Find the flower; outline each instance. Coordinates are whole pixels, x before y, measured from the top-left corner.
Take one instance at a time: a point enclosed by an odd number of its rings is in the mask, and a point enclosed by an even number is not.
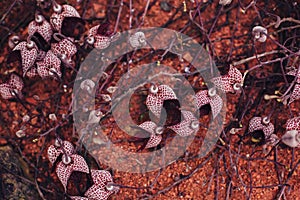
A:
[[[38,55],[38,49],[36,45],[33,41],[25,42],[27,41],[23,41],[14,47],[13,51],[17,51],[20,52],[21,58],[22,67],[23,71],[23,76],[25,76],[29,69],[34,65]]]
[[[51,46],[51,50],[55,56],[56,56],[61,59],[64,63],[71,64],[72,62],[72,56],[77,52],[77,48],[69,38],[65,38],[56,43],[52,43]]]
[[[223,105],[223,101],[220,96],[216,94],[216,90],[215,88],[211,88],[208,90],[199,91],[195,96],[196,102],[196,106],[200,109],[203,105],[210,104],[213,118],[214,118],[219,114],[221,110]]]
[[[87,173],[89,173],[89,169],[88,166],[83,157],[76,154],[74,154],[74,147],[71,143],[67,141],[63,141],[60,139],[56,139],[54,145],[49,146],[47,153],[48,155],[49,161],[50,161],[52,165],[57,159],[60,154],[64,154],[62,156],[62,161],[59,162],[56,167],[56,173],[64,188],[66,190],[68,180],[71,175],[73,171],[77,171]]]
[[[22,97],[22,93],[21,92],[24,86],[23,80],[17,75],[16,74],[12,74],[9,79],[8,83],[6,83],[0,84],[0,93],[2,97],[2,98],[6,99],[10,99],[16,97],[16,95],[20,98]]]
[[[137,32],[130,36],[129,41],[130,45],[134,48],[137,48],[142,47],[146,45],[147,45],[146,38],[144,33],[139,31],[140,32]]]
[[[97,49],[103,49],[107,48],[116,36],[117,35],[112,35],[112,33],[108,31],[109,23],[103,23],[103,24],[95,26],[90,29],[88,33],[87,42],[88,43],[91,45],[92,45]]]
[[[59,32],[63,31],[62,30],[62,27],[64,20],[71,17],[76,18],[80,18],[80,16],[76,9],[73,7],[69,5],[62,5],[62,6],[56,3],[53,6],[54,13],[51,15],[50,20],[50,24],[52,25],[53,29]]]
[[[60,154],[65,154],[70,155],[74,153],[74,148],[72,144],[70,142],[66,141],[61,141],[60,139],[56,139],[54,145],[50,145],[48,148],[47,152],[49,161],[52,163],[50,164],[54,164],[54,163],[57,159]]]
[[[103,116],[104,116],[102,112],[99,110],[92,110],[89,115],[87,123],[92,123],[90,124],[94,123],[98,123]]]
[[[184,111],[183,109],[182,114],[184,119],[179,123],[175,125],[167,127],[169,128],[181,136],[188,136],[192,134],[197,132],[199,128],[199,123],[197,119],[190,111]]]
[[[243,76],[241,72],[236,68],[232,66],[230,66],[230,68],[228,72],[228,74],[218,77],[216,77],[212,78],[211,82],[218,88],[225,92],[230,92],[234,93],[236,91],[240,90],[243,84]]]
[[[146,104],[148,108],[155,116],[159,118],[161,114],[161,109],[162,111],[164,101],[167,100],[177,99],[176,95],[172,89],[168,86],[166,85],[162,85],[158,86],[152,85],[150,88],[149,92],[150,92],[146,100]]]
[[[255,136],[251,139],[256,141],[255,134],[257,131],[261,131],[263,132],[266,143],[270,144],[271,145],[276,143],[276,138],[278,137],[274,134],[274,125],[271,123],[269,118],[267,117],[261,118],[263,117],[253,117],[250,121],[249,123],[248,132]]]
[[[41,15],[37,14],[34,21],[30,22],[30,24],[28,26],[28,33],[31,38],[35,33],[36,33],[40,34],[43,38],[45,41],[49,42],[51,39],[53,32],[50,23],[46,21],[44,17]]]
[[[89,200],[107,200],[110,195],[119,191],[119,187],[113,185],[113,180],[111,175],[108,171],[104,170],[91,170],[91,173],[94,184],[85,192],[84,196],[88,197]]]
[[[286,124],[286,132],[282,137],[282,139],[283,143],[291,147],[300,147],[300,117],[294,117],[296,118],[289,119]]]
[[[66,192],[67,183],[73,171],[78,171],[80,172],[89,173],[89,169],[87,164],[83,157],[76,154],[69,155],[67,154],[63,154],[62,159],[57,165],[56,169],[56,173],[59,179],[63,185]]]
[[[145,147],[146,149],[149,148],[155,147],[161,142],[162,138],[163,131],[163,127],[158,127],[154,122],[150,121],[147,121],[137,126],[151,134],[149,139]]]
[[[82,81],[80,85],[80,87],[82,90],[86,90],[89,94],[92,94],[92,92],[95,86],[95,83],[90,79],[86,79]]]
[[[37,72],[41,78],[54,77],[56,78],[57,76],[60,77],[62,76],[61,69],[60,70],[61,61],[56,55],[55,56],[51,50],[49,50],[43,60],[36,63],[37,65]]]
[[[260,42],[265,42],[267,38],[267,36],[266,36],[268,32],[267,33],[267,29],[261,26],[255,26],[254,28],[253,26],[252,33],[254,36],[255,40],[258,40]]]

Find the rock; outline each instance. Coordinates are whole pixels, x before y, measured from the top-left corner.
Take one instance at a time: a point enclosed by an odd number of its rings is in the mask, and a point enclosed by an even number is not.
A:
[[[1,188],[4,190],[0,190],[0,199],[15,200],[15,199],[22,200],[40,199],[37,191],[34,185],[24,181],[16,176],[21,176],[28,179],[30,178],[25,176],[26,172],[25,172],[28,168],[28,166],[22,162],[20,156],[14,152],[10,146],[2,146],[0,149],[0,176]]]

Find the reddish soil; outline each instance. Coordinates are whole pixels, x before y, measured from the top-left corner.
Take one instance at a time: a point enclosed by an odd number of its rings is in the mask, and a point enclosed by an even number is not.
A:
[[[299,148],[293,149],[281,144],[263,150],[263,145],[251,143],[251,136],[244,136],[247,130],[249,120],[256,115],[267,115],[272,112],[271,122],[275,124],[275,134],[280,138],[285,132],[285,124],[288,119],[299,115],[299,100],[289,106],[274,101],[264,101],[262,91],[274,93],[276,89],[284,92],[284,80],[272,84],[266,81],[271,75],[280,74],[280,63],[274,62],[253,70],[247,79],[243,94],[227,94],[226,117],[224,124],[224,133],[214,149],[204,158],[196,158],[206,130],[203,126],[197,133],[197,139],[187,148],[186,153],[175,162],[163,169],[143,174],[125,173],[110,168],[91,156],[78,142],[78,133],[73,128],[72,119],[64,119],[63,115],[68,114],[72,97],[74,78],[77,72],[69,68],[64,68],[64,77],[61,82],[52,79],[24,78],[25,85],[23,102],[0,99],[0,145],[11,144],[29,165],[28,174],[23,176],[29,180],[36,180],[45,199],[65,199],[63,188],[47,158],[47,149],[55,140],[55,132],[51,131],[43,137],[39,136],[54,127],[60,126],[56,133],[78,146],[78,153],[85,157],[90,167],[112,170],[114,182],[124,187],[116,194],[112,195],[110,199],[250,199],[281,199],[296,200],[300,199],[300,170],[299,166],[300,158]],[[270,13],[285,17],[298,18],[299,4],[295,8],[289,7],[293,3],[283,3],[279,6],[278,1],[258,1],[256,10],[251,6],[246,12],[238,5],[238,1],[234,0],[231,4],[222,8],[217,2],[205,1],[199,5],[203,27],[209,31],[220,11],[220,14],[209,37],[210,43],[198,26],[200,19],[198,13],[193,23],[188,16],[190,11],[192,16],[197,10],[197,4],[186,0],[186,13],[182,1],[169,0],[170,12],[163,11],[159,1],[151,1],[142,27],[162,27],[179,31],[187,26],[183,33],[195,38],[200,44],[207,44],[207,48],[221,71],[230,63],[237,62],[252,56],[281,48],[273,41],[283,42],[297,32],[298,44],[289,44],[294,52],[299,51],[299,29],[283,30],[287,27],[296,24],[285,24],[277,29],[271,24],[277,21]],[[5,82],[12,72],[22,75],[22,69],[16,64],[7,65],[6,60],[11,51],[8,46],[9,32],[26,40],[27,26],[34,17],[35,1],[25,0],[9,9],[13,0],[0,2],[0,53],[0,83]],[[117,19],[120,1],[115,1],[112,7],[110,1],[92,0],[78,3],[74,0],[58,2],[72,4],[86,20],[86,29],[98,24],[108,18],[114,28]],[[134,152],[141,147],[142,143],[136,143],[125,133],[116,126],[112,115],[100,122],[106,126],[105,132],[117,145]],[[141,123],[149,117],[143,112],[146,93],[141,90],[136,92],[131,101],[130,114],[135,122]],[[81,195],[90,184],[87,174],[73,173],[68,186],[69,195]],[[268,27],[269,39],[264,43],[254,42],[251,32],[253,26],[259,24]],[[133,1],[133,28],[137,28],[142,18],[147,1]],[[117,31],[121,32],[129,29],[129,0],[125,0],[122,9]],[[119,62],[109,81],[100,82],[100,85],[105,84],[102,91],[114,85],[127,70]],[[161,63],[181,72],[188,63],[179,61],[178,56],[168,55]],[[237,67],[242,73],[260,63],[255,58],[250,61],[237,65]],[[196,75],[187,77],[188,81],[198,90],[203,87],[201,78]],[[82,48],[73,59],[78,61],[77,68],[88,53]],[[95,104],[108,112],[111,105],[98,98]],[[24,126],[27,134],[24,138],[18,138],[14,133]],[[262,58],[260,62],[274,60],[282,54],[273,54]],[[203,116],[198,121],[205,125],[209,124],[209,116]],[[54,112],[59,120],[52,122],[47,116]],[[138,51],[132,59],[138,58],[150,51]],[[146,63],[146,59],[132,64],[130,68]],[[49,18],[53,8],[49,10],[43,10],[43,14]],[[26,114],[32,119],[28,122],[21,121]],[[230,133],[231,128],[239,128],[235,134]],[[291,58],[285,65],[290,65],[295,57]],[[252,1],[248,0],[241,3],[247,5]],[[159,59],[156,53],[151,60]],[[62,86],[67,84],[67,90]],[[259,11],[261,20],[258,16]]]

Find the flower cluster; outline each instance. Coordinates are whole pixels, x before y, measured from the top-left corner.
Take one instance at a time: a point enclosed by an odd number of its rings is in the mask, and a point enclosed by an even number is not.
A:
[[[84,29],[84,21],[75,8],[69,5],[60,5],[53,1],[53,13],[48,22],[46,19],[41,13],[37,12],[35,15],[35,19],[28,24],[28,35],[27,40],[21,42],[18,36],[10,37],[9,46],[13,49],[8,59],[8,63],[19,61],[22,68],[23,77],[30,77],[39,76],[43,79],[51,77],[55,79],[59,79],[63,76],[61,70],[63,66],[71,66],[74,64],[72,59],[77,52],[78,46],[80,43],[77,39],[81,34],[78,34],[76,30],[79,29],[79,33],[83,33],[82,29]],[[108,47],[113,40],[117,37],[108,31],[109,25],[108,23],[104,23],[93,27],[88,31],[88,35],[85,40],[87,45],[91,45],[98,49],[103,49]],[[13,90],[18,91],[20,96],[21,87],[14,88],[16,87],[10,83],[3,83],[0,88],[1,96],[6,99],[14,98],[15,96],[10,92]],[[17,79],[15,74],[12,79]],[[21,82],[20,78],[18,78],[18,82]]]
[[[172,108],[174,109],[178,109],[179,115],[183,115],[183,120],[180,120],[174,124],[171,124],[167,126],[159,126],[155,123],[151,121],[147,121],[139,125],[138,127],[144,130],[150,134],[150,138],[147,142],[145,148],[151,148],[155,147],[161,143],[162,139],[162,135],[165,129],[165,127],[172,130],[181,136],[188,136],[192,134],[197,132],[199,128],[199,123],[197,119],[194,114],[189,111],[179,110],[179,108]],[[170,100],[178,100],[176,95],[174,91],[170,87],[166,85],[161,85],[157,86],[155,85],[151,85],[146,101],[146,104],[149,110],[153,113],[155,117],[160,118],[161,116],[162,110],[164,106],[164,102]]]
[[[59,139],[56,139],[55,144],[48,147],[48,158],[51,164],[54,166],[59,157],[62,153],[61,161],[56,164],[56,173],[66,192],[67,188],[68,181],[72,173],[75,171],[81,172],[89,174],[89,169],[87,164],[84,158],[74,152],[74,147],[71,143],[67,141],[63,141]],[[113,180],[111,175],[108,171],[102,170],[91,170],[91,175],[94,183],[85,193],[84,197],[74,196],[70,198],[75,199],[87,199],[91,200],[98,199],[106,199],[112,194],[118,191],[120,187],[114,186]]]

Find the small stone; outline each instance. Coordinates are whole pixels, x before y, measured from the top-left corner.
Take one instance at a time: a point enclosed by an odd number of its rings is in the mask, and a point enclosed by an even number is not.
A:
[[[25,130],[19,130],[16,132],[16,136],[19,138],[21,138],[25,136],[26,135],[24,131]]]
[[[30,119],[31,118],[27,115],[24,115],[22,119],[23,122],[28,122]]]
[[[53,113],[51,114],[49,114],[49,119],[53,121],[57,121],[57,118],[55,114]]]
[[[166,1],[161,1],[160,3],[160,7],[163,11],[168,12],[170,12],[171,11],[171,7],[169,3]]]

